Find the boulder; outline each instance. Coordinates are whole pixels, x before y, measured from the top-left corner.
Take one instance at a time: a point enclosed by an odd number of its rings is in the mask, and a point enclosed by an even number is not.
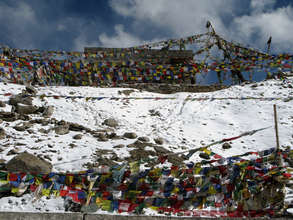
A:
[[[82,139],[82,134],[77,134],[73,136],[73,139],[80,140],[78,139]]]
[[[22,115],[33,114],[37,112],[38,108],[37,106],[30,105],[20,104],[18,103],[15,108],[15,112],[20,114]]]
[[[37,94],[37,90],[32,86],[30,85],[25,87],[26,91],[30,94],[35,95]]]
[[[48,162],[33,155],[29,153],[25,152],[19,154],[10,160],[6,165],[6,169],[10,172],[21,172],[28,173],[26,172],[33,173],[50,173],[52,169],[52,165]]]
[[[54,111],[54,106],[48,106],[47,108],[46,106],[43,112],[43,117],[49,118],[50,117],[51,117]]]
[[[85,127],[76,123],[69,123],[69,130],[74,131],[81,131],[85,130]]]
[[[32,97],[30,97],[25,94],[20,94],[12,96],[11,96],[9,100],[9,104],[15,106],[19,103],[20,104],[28,105],[32,105],[32,101],[33,101]]]
[[[124,133],[123,137],[130,139],[134,139],[138,137],[137,136],[136,133],[132,132],[127,132],[125,133]]]
[[[200,153],[199,156],[200,157],[207,160],[211,158],[210,157],[207,153]]]
[[[118,122],[113,118],[111,118],[104,120],[105,121],[101,124],[111,127],[115,127],[114,128],[118,126]]]
[[[149,142],[151,140],[147,137],[139,137],[138,140],[142,142]]]
[[[155,138],[154,140],[156,144],[161,145],[164,143],[164,142],[163,138]]]
[[[29,122],[26,122],[18,124],[12,128],[16,129],[14,130],[21,131],[25,131],[27,129],[31,128],[33,124],[32,124]]]
[[[223,144],[222,147],[224,149],[230,149],[232,146],[228,143],[227,142]]]
[[[4,120],[2,121],[12,122],[18,119],[18,114],[17,114],[13,112],[0,112],[0,119]]]
[[[0,140],[5,138],[6,136],[5,130],[2,128],[0,128]]]
[[[0,107],[6,107],[6,104],[2,101],[0,101]]]
[[[63,122],[58,124],[57,124],[54,129],[56,134],[60,135],[64,135],[69,133],[69,124],[65,122]]]
[[[115,140],[122,138],[119,136],[114,132],[113,132],[109,134],[107,134],[107,138]]]

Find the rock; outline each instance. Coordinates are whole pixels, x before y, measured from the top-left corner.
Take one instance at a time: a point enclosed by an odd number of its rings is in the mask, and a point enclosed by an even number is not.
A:
[[[13,149],[9,151],[8,150],[7,156],[14,155],[19,153],[18,150],[14,149]]]
[[[9,100],[9,104],[15,106],[18,104],[31,105],[32,105],[32,101],[33,101],[32,97],[29,97],[25,94],[19,94],[17,95],[11,96]]]
[[[81,204],[73,202],[71,198],[70,197],[66,197],[64,203],[64,205],[65,211],[70,212],[81,212]]]
[[[101,124],[111,127],[115,127],[114,128],[118,126],[118,122],[113,118],[111,118],[104,120],[105,121]]]
[[[105,142],[109,140],[108,139],[106,133],[101,132],[93,134],[94,137],[98,138],[98,142],[99,141]]]
[[[127,132],[125,133],[124,133],[123,137],[130,139],[134,139],[138,137],[137,136],[136,133],[132,132]]]
[[[153,109],[149,110],[150,115],[152,116],[156,116],[160,117],[161,115],[159,111],[154,111],[156,110]]]
[[[210,157],[207,153],[200,153],[199,156],[200,157],[207,160],[211,158]]]
[[[119,96],[120,95],[123,94],[127,96],[128,96],[133,92],[135,92],[135,90],[131,89],[124,89],[126,90],[118,91]]]
[[[15,108],[15,112],[23,115],[32,114],[36,113],[38,109],[38,107],[37,106],[29,105],[21,104],[17,104]]]
[[[27,121],[31,120],[31,117],[28,115],[19,115],[18,118],[20,120]]]
[[[43,114],[43,117],[47,118],[51,117],[54,111],[54,106],[47,106],[49,107],[45,107]]]
[[[6,107],[6,104],[2,101],[0,101],[0,107]]]
[[[71,143],[69,144],[70,148],[74,148],[78,146],[73,143]]]
[[[164,142],[163,138],[155,138],[154,140],[156,144],[162,145]]]
[[[18,114],[17,114],[13,112],[0,112],[0,117],[3,121],[12,122],[18,119]]]
[[[85,127],[76,123],[69,123],[69,130],[74,131],[82,131],[86,129]]]
[[[138,140],[142,142],[149,142],[151,140],[147,137],[138,137]]]
[[[37,91],[33,86],[29,85],[30,86],[26,86],[25,88],[27,92],[33,95],[36,95],[37,93]]]
[[[6,136],[5,130],[2,128],[0,128],[0,140],[5,138]]]
[[[52,160],[49,155],[45,155],[44,158],[50,161],[52,161]]]
[[[126,146],[122,144],[121,144],[115,146],[112,148],[122,148]]]
[[[155,150],[158,154],[163,154],[172,153],[170,151],[160,146],[153,146]]]
[[[10,172],[21,172],[28,173],[26,172],[33,173],[50,173],[52,169],[52,165],[48,162],[33,155],[29,153],[25,152],[19,154],[10,160],[6,165],[6,169]]]
[[[82,134],[77,134],[73,136],[73,139],[80,140],[78,139],[82,139]]]
[[[20,131],[26,131],[24,130],[28,129],[32,127],[32,124],[29,122],[25,122],[20,124],[19,124],[13,127],[15,130]]]
[[[227,142],[223,144],[222,147],[224,149],[230,149],[232,146],[228,143]]]
[[[56,134],[62,135],[70,133],[69,132],[69,125],[59,125],[54,128]]]
[[[49,129],[47,130],[43,128],[41,128],[40,127],[39,132],[45,134],[47,134],[51,131]]]
[[[60,135],[64,135],[69,133],[69,124],[65,122],[62,124],[62,123],[58,125],[56,125],[54,129],[56,134]]]
[[[119,136],[114,132],[111,132],[113,133],[107,134],[107,138],[111,139],[115,139],[116,140],[122,138]]]

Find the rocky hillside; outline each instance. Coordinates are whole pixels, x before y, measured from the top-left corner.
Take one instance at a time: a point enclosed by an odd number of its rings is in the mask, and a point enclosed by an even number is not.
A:
[[[0,83],[0,147],[1,155],[0,160],[2,169],[10,171],[73,172],[104,165],[112,166],[126,161],[131,162],[141,159],[146,161],[145,166],[155,166],[159,163],[158,158],[163,155],[170,154],[166,165],[201,161],[204,156],[196,153],[187,160],[186,155],[189,150],[204,146],[219,140],[237,136],[247,131],[270,126],[272,127],[255,134],[212,147],[213,152],[225,157],[241,154],[252,151],[262,151],[276,146],[274,133],[273,104],[277,105],[278,113],[280,141],[282,148],[293,147],[293,91],[292,87],[293,77],[282,80],[270,80],[262,82],[235,86],[218,91],[197,93],[183,92],[164,94],[144,91],[143,88],[103,88],[81,87],[35,87]],[[29,202],[32,197],[25,195],[23,204],[16,198],[7,197],[0,199],[0,210],[39,210],[51,210],[51,206],[42,200],[37,204],[33,205]],[[64,210],[59,200],[52,199],[56,205],[52,205],[52,209]],[[183,154],[171,154],[183,151],[187,153]]]

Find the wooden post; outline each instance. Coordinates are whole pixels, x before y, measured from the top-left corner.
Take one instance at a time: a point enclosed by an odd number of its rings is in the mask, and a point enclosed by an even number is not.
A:
[[[279,137],[278,132],[278,126],[277,115],[276,104],[274,104],[274,113],[275,129],[276,140],[277,148],[277,152],[276,159],[278,163],[278,165],[281,165],[281,159],[278,155],[278,154],[280,151]]]

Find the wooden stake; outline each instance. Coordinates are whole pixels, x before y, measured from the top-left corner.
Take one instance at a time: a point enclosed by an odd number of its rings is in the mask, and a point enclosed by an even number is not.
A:
[[[278,152],[280,149],[279,140],[278,129],[277,114],[276,106],[274,103],[274,114],[275,128],[276,139],[277,147]]]
[[[278,126],[277,115],[276,104],[274,104],[274,113],[275,129],[276,140],[277,148],[277,152],[276,159],[279,166],[281,165],[281,159],[278,154],[279,154],[280,150],[279,139],[278,130]]]

